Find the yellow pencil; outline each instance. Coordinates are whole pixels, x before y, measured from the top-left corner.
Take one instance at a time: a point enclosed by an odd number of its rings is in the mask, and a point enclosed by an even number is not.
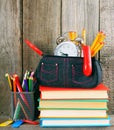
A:
[[[101,43],[99,42],[103,42],[103,40],[104,40],[106,36],[103,32],[99,32],[91,47],[91,50],[95,50],[96,46],[99,46],[97,44]]]
[[[82,36],[84,43],[85,45],[86,43],[86,30],[84,28],[82,31]]]
[[[100,42],[98,42],[97,41],[96,46],[93,46],[95,47],[91,50],[94,51],[100,46]]]
[[[96,52],[97,54],[100,49],[101,51],[101,48],[105,45],[103,44],[105,43],[101,42],[97,49],[93,52],[92,56],[93,58],[96,54]]]
[[[93,42],[90,48],[91,48],[92,51],[93,49],[94,48],[97,41],[98,41],[99,37],[101,34],[101,32],[99,32]]]
[[[92,55],[93,58],[104,45],[102,42],[101,45],[96,49]]]
[[[107,35],[101,35],[100,39],[99,37],[99,42],[103,42],[106,36]]]
[[[11,92],[13,89],[13,87],[11,82],[11,78],[9,74],[7,73],[6,72],[5,77],[6,77],[9,84],[9,85]]]

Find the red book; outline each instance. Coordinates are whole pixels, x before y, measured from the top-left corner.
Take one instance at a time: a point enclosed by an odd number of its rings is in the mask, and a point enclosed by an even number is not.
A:
[[[108,95],[107,91],[110,89],[102,83],[97,86],[93,88],[61,88],[57,87],[43,86],[41,86],[40,84],[39,89],[41,93],[40,98],[43,99],[108,99]]]

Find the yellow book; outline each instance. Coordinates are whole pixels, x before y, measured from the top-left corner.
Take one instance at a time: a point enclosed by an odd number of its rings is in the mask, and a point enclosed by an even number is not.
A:
[[[107,104],[108,100],[71,100],[73,99],[69,100],[59,100],[55,99],[57,100],[51,99],[53,100],[49,100],[43,99],[45,100],[40,99],[38,100],[39,104],[38,108],[39,110],[50,109],[85,109],[89,110],[93,109],[96,110],[98,109],[103,110],[107,110]]]

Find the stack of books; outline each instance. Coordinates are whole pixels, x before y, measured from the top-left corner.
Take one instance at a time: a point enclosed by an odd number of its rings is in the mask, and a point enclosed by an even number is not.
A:
[[[45,86],[39,86],[39,89],[41,93],[40,97],[38,100],[39,104],[38,109],[40,112],[39,119],[40,117],[40,126],[43,127],[81,127],[100,126],[110,126],[110,118],[108,114],[107,113],[108,107],[107,109],[108,97],[108,92],[109,88],[103,84],[102,83],[100,84],[94,88],[89,89],[77,88],[61,88]]]

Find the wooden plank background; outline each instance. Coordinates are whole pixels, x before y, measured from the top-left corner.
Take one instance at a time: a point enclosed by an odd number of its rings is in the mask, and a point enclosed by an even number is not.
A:
[[[113,46],[114,38],[114,0],[31,0],[15,0],[0,0],[0,115],[10,115],[10,96],[11,94],[9,89],[8,84],[5,78],[5,73],[7,72],[11,74],[16,73],[20,76],[21,80],[23,75],[26,69],[31,69],[35,70],[41,57],[34,52],[27,46],[25,44],[23,40],[28,39],[32,42],[38,47],[46,54],[53,54],[53,51],[56,46],[56,39],[59,34],[69,31],[73,30],[78,32],[79,36],[81,36],[81,32],[84,27],[87,31],[87,44],[90,45],[94,39],[99,30],[105,31],[107,37],[106,38],[106,44],[103,49],[102,49],[98,58],[100,59],[103,71],[103,81],[110,89],[109,95],[110,99],[108,106],[109,106],[109,114],[114,114],[114,80],[113,82],[114,76],[114,67],[113,69],[114,63],[114,51],[113,53],[114,45]]]
[[[101,55],[100,57],[102,65],[103,71],[103,81],[108,87],[109,85],[110,90],[109,95],[110,99],[109,106],[109,113],[114,114],[114,50],[113,52],[114,46],[114,21],[113,23],[114,19],[114,0],[110,1],[110,0],[107,1],[103,0],[101,1],[100,2],[100,29],[105,31],[107,36],[106,40],[105,40],[107,44],[105,46],[101,51]]]
[[[20,18],[20,1],[18,0],[0,0],[0,115],[9,115],[10,109],[10,92],[8,84],[6,79],[5,78],[5,73],[7,72],[11,74],[14,73],[18,73],[20,77],[22,74],[22,43],[20,39],[21,39]]]

